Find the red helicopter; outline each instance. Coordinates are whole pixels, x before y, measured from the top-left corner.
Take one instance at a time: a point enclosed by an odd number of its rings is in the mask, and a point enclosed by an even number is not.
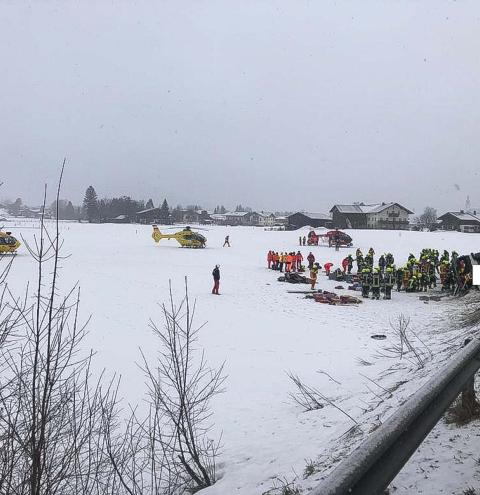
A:
[[[350,247],[353,245],[352,238],[347,234],[339,230],[333,230],[329,231],[324,234],[316,234],[313,230],[309,232],[308,236],[307,245],[318,245],[320,241],[323,244],[328,244],[329,247],[336,246],[343,247]]]

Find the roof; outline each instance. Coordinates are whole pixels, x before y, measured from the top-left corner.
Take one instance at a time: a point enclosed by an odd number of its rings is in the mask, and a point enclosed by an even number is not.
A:
[[[450,215],[456,218],[460,221],[463,221],[476,222],[480,223],[480,218],[470,213],[466,213],[462,211],[458,212],[448,212],[437,218],[440,220],[444,217],[448,215]]]
[[[237,217],[242,217],[252,212],[229,212],[225,214],[226,216]]]
[[[305,215],[304,216],[314,220],[331,220],[331,216],[327,214],[322,213],[304,212],[296,212],[291,215],[287,216],[290,217],[297,214]]]
[[[330,212],[335,208],[341,213],[346,213],[361,214],[365,212],[361,210],[363,209],[359,205],[353,204],[355,205],[334,205],[330,211]]]
[[[151,208],[143,210],[137,212],[137,214],[143,214],[155,211],[160,211],[160,208],[154,207],[155,208]]]
[[[372,206],[369,210],[364,212],[369,213],[379,213],[390,207],[395,206],[397,206],[405,211],[409,214],[413,214],[413,212],[400,204],[395,202],[391,202],[387,203],[383,203],[378,205],[372,205]]]
[[[398,203],[392,202],[387,203],[381,203],[365,205],[365,204],[338,205],[334,205],[330,211],[331,212],[335,207],[340,213],[349,214],[368,214],[379,213],[390,207],[395,205],[404,210],[409,214],[413,214],[413,212]]]

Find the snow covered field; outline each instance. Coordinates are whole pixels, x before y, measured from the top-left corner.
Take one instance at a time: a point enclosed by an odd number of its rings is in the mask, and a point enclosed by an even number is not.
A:
[[[354,444],[360,438],[340,439],[354,424],[345,414],[331,406],[312,412],[303,412],[288,396],[294,389],[285,371],[295,372],[307,383],[317,387],[363,426],[379,421],[421,385],[445,358],[444,350],[457,342],[455,332],[446,333],[451,302],[423,304],[416,294],[393,293],[391,301],[366,301],[359,306],[339,307],[319,304],[287,291],[306,287],[277,282],[278,273],[265,268],[267,250],[290,251],[298,249],[298,237],[309,231],[278,232],[246,227],[212,227],[206,234],[208,242],[205,250],[180,249],[175,240],[153,243],[150,226],[62,223],[63,254],[72,255],[62,262],[61,285],[65,290],[78,281],[81,288],[81,317],[85,319],[92,314],[88,344],[97,351],[96,366],[122,375],[121,393],[127,402],[140,402],[145,391],[142,374],[136,365],[140,360],[139,346],[153,359],[157,343],[148,326],[149,318],[162,322],[157,303],[167,301],[170,279],[178,301],[183,295],[184,276],[188,276],[189,293],[197,300],[197,324],[208,322],[201,332],[200,341],[211,365],[218,366],[224,361],[227,376],[226,391],[213,402],[217,432],[223,431],[220,479],[216,485],[202,492],[211,495],[241,494],[250,495],[262,494],[271,488],[275,477],[298,478],[297,483],[304,487],[313,486],[320,472],[302,482],[303,472],[308,461],[319,458],[322,465],[329,466],[334,458],[341,456],[341,446]],[[371,245],[377,254],[393,252],[397,263],[404,263],[409,253],[417,254],[424,247],[467,253],[480,250],[480,236],[474,234],[353,230],[354,247],[337,251],[332,248],[318,246],[311,249],[321,265],[330,260],[337,266],[343,257],[359,248],[365,253]],[[381,357],[385,342],[371,339],[372,334],[386,334],[387,340],[395,338],[388,322],[402,313],[411,318],[412,324],[435,354],[424,370],[415,373],[407,362]],[[435,493],[457,493],[460,489],[475,483],[473,463],[465,462],[465,469],[443,470],[440,481],[433,481],[440,471],[434,466],[428,476],[417,467],[430,455],[420,452],[395,483],[397,494],[432,493],[428,488],[433,482],[442,486]],[[23,290],[27,281],[35,281],[34,261],[22,245],[9,277],[10,285],[16,291]],[[32,241],[36,224],[33,220],[13,220],[5,225],[16,236]],[[372,408],[382,393],[366,376],[388,387],[403,381],[393,396]],[[221,264],[220,297],[210,294],[214,264]],[[317,288],[333,290],[336,284],[321,274]],[[232,248],[221,248],[226,234],[230,234]],[[441,425],[442,436],[458,434]],[[479,445],[478,436],[471,446],[473,456]],[[304,258],[311,248],[301,247]],[[451,463],[444,449],[443,462]],[[371,366],[363,366],[358,359],[370,362]],[[339,289],[338,293],[359,294]],[[462,452],[471,444],[465,440]]]

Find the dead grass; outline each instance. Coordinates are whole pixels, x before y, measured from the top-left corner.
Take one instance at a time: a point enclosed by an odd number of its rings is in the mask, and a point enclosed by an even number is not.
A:
[[[470,423],[472,421],[480,418],[480,408],[477,403],[476,407],[468,407],[463,404],[461,398],[457,398],[455,402],[451,405],[447,412],[445,416],[445,420],[447,424],[454,424],[460,426]]]

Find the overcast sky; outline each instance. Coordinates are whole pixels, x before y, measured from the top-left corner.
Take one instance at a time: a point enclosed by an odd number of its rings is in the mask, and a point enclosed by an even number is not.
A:
[[[258,209],[327,211],[334,203],[398,201],[417,211],[430,204],[441,210],[463,208],[468,193],[474,206],[480,203],[480,1],[326,1],[276,0],[134,1],[28,2],[0,1],[0,181],[4,181],[0,196],[39,203],[44,182],[53,186],[64,155],[68,161],[62,196],[80,204],[86,187],[92,183],[100,197],[125,194],[158,202],[166,196],[170,203],[234,206],[240,202]]]

